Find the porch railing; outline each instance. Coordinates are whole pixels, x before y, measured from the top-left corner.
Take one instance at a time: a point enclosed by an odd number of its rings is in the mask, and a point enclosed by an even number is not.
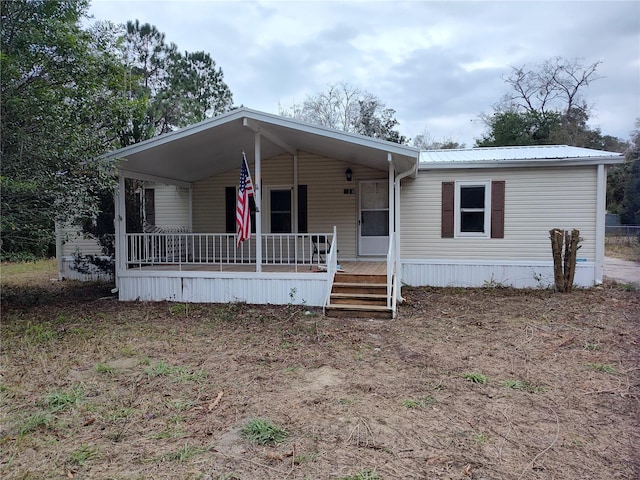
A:
[[[256,264],[256,243],[254,234],[237,248],[235,234],[192,233],[128,233],[126,237],[126,263],[128,268],[139,268],[156,265],[174,265],[179,266],[187,264],[219,266],[221,271],[224,265],[247,264]],[[317,252],[330,252],[330,248],[334,243],[335,233],[302,233],[297,234],[262,234],[262,265],[281,265],[325,267],[330,254],[318,254]]]

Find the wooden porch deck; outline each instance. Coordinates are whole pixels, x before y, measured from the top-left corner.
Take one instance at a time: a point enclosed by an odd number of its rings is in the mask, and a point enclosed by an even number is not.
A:
[[[255,272],[255,264],[216,264],[212,263],[204,264],[193,264],[186,263],[182,264],[165,264],[137,266],[130,266],[128,270],[155,271],[173,271],[224,272]],[[382,261],[346,261],[340,263],[342,272],[356,274],[365,274],[386,275],[386,262]],[[299,273],[309,273],[317,270],[317,266],[289,264],[284,264],[272,265],[266,264],[262,266],[262,272]]]

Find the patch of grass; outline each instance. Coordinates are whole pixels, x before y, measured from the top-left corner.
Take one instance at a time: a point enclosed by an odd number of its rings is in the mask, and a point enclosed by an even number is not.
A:
[[[532,393],[538,394],[544,392],[543,387],[532,385],[530,383],[526,382],[516,379],[508,379],[500,382],[500,385],[505,388],[516,390],[523,390]]]
[[[180,411],[189,410],[194,404],[194,402],[190,400],[174,400],[170,402],[169,401],[169,406],[174,409]]]
[[[618,258],[630,261],[640,261],[640,240],[637,236],[629,235],[613,235],[605,237],[605,255],[611,257]]]
[[[560,445],[564,448],[580,448],[584,447],[585,443],[582,439],[582,438],[576,435],[570,435],[568,439]]]
[[[126,345],[120,349],[120,353],[124,356],[133,356],[137,355],[137,353],[131,345]]]
[[[185,382],[198,381],[206,379],[208,376],[208,372],[201,370],[193,370],[186,367],[176,367],[168,364],[161,360],[152,366],[150,360],[146,359],[143,363],[149,365],[149,368],[145,368],[145,373],[152,378],[159,376],[174,376],[178,381]]]
[[[296,465],[302,465],[300,464],[311,462],[316,460],[318,456],[318,453],[313,452],[315,453],[306,453],[294,456],[293,463]]]
[[[186,462],[198,454],[204,452],[206,449],[185,444],[184,446],[175,452],[173,452],[162,455],[161,460],[164,461],[177,461],[180,463],[184,463]]]
[[[187,304],[181,303],[177,303],[179,304],[173,304],[169,309],[170,314],[173,316],[182,316],[186,314],[188,310]]]
[[[160,440],[174,438],[180,438],[185,436],[184,430],[179,428],[167,428],[160,432],[150,435],[149,438],[156,440]]]
[[[278,348],[282,350],[290,349],[294,349],[298,346],[295,343],[284,340],[280,343],[280,344]]]
[[[20,427],[18,431],[21,436],[39,429],[46,429],[51,425],[53,420],[50,414],[42,412],[38,412],[28,417]]]
[[[608,364],[592,363],[588,363],[585,365],[589,368],[598,372],[607,373],[607,374],[616,375],[618,372],[616,368],[612,365]]]
[[[197,370],[193,371],[188,369],[184,367],[175,368],[173,373],[177,376],[178,380],[182,382],[196,382],[204,380],[208,377],[208,373],[204,370]]]
[[[10,284],[19,285],[32,284],[36,282],[41,282],[43,278],[48,281],[51,278],[57,276],[57,263],[55,259],[40,259],[30,258],[28,259],[15,259],[18,261],[13,261],[7,262],[3,261],[1,265],[2,277],[1,284]]]
[[[583,348],[586,350],[591,351],[598,351],[601,349],[601,345],[599,343],[593,342],[586,342]]]
[[[488,440],[489,438],[487,434],[483,432],[478,432],[480,433],[475,433],[473,436],[474,441],[479,444],[481,445],[485,444]]]
[[[488,383],[488,379],[486,375],[479,373],[467,373],[462,375],[463,378],[473,383],[482,384],[484,384]]]
[[[114,367],[110,366],[107,364],[100,362],[96,364],[95,369],[96,372],[102,374],[113,374],[115,371]]]
[[[90,447],[89,445],[82,445],[81,447],[71,452],[69,459],[70,462],[79,466],[83,466],[86,462],[97,455],[98,449],[94,447]]]
[[[145,369],[145,373],[150,377],[165,376],[171,375],[176,370],[172,367],[164,362],[165,361],[160,360],[155,366],[150,366],[150,368]]]
[[[357,399],[347,398],[340,398],[342,399],[338,399],[338,403],[342,405],[351,405],[357,402]]]
[[[261,445],[271,445],[284,441],[288,436],[288,432],[283,428],[276,425],[268,419],[253,418],[244,425],[241,430],[241,436],[246,439],[254,443]]]
[[[540,394],[545,392],[545,388],[541,386],[536,386],[527,384],[527,386],[526,388],[529,393]]]
[[[67,391],[63,391],[53,392],[46,395],[44,401],[46,406],[53,412],[62,411],[80,404],[84,400],[85,396],[84,392],[81,387],[75,387],[74,389]]]
[[[36,342],[41,343],[47,342],[54,339],[57,335],[55,331],[51,329],[49,325],[36,324],[29,327],[25,332],[25,336],[31,340]]]
[[[135,409],[131,407],[123,407],[117,409],[113,411],[108,415],[108,419],[112,421],[116,421],[130,417],[135,411]]]
[[[368,469],[364,469],[353,475],[342,477],[338,480],[382,480],[382,477],[377,474],[374,470]]]
[[[637,289],[636,285],[635,285],[631,283],[626,283],[622,284],[619,284],[618,287],[621,291],[630,292],[635,292]]]
[[[421,409],[426,408],[437,402],[434,397],[428,395],[418,399],[409,399],[403,400],[402,405],[409,409]]]
[[[500,382],[500,385],[506,388],[517,390],[524,390],[526,387],[526,383],[519,380],[504,380]]]

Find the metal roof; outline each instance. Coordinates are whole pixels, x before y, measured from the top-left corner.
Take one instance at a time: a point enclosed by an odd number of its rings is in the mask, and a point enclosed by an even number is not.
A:
[[[335,130],[249,109],[243,107],[204,121],[110,153],[106,157],[120,159],[119,168],[122,174],[138,178],[152,176],[174,181],[191,183],[240,166],[240,151],[245,150],[249,163],[253,162],[255,147],[255,132],[261,132],[261,158],[266,159],[285,152],[292,154],[298,151],[317,154],[351,163],[365,165],[388,172],[388,154],[391,154],[398,172],[411,171],[418,161],[419,152],[417,148]]]
[[[420,152],[420,162],[419,167],[423,169],[442,168],[461,168],[514,166],[596,164],[603,163],[607,164],[622,163],[624,159],[623,154],[618,153],[564,145],[542,145],[538,146],[484,147],[461,149],[439,150],[426,150]]]

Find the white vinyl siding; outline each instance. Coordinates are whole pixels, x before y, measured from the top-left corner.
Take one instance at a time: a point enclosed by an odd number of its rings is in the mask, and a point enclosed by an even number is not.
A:
[[[155,209],[156,225],[162,227],[184,227],[189,225],[189,193],[188,189],[163,184],[147,183],[144,188],[153,188],[155,191]],[[63,257],[71,256],[76,254],[87,255],[103,255],[101,248],[98,244],[96,239],[89,237],[84,237],[80,229],[76,227],[67,227],[60,229],[62,242],[62,249],[61,253]]]
[[[356,259],[357,211],[357,190],[358,180],[368,178],[386,178],[387,172],[381,172],[373,169],[307,153],[299,153],[298,158],[298,185],[307,185],[308,233],[330,233],[334,225],[337,227],[339,260]],[[240,159],[238,168],[195,183],[193,189],[193,232],[202,232],[221,233],[225,231],[225,187],[238,185],[240,171]],[[293,156],[286,154],[262,160],[262,191],[265,196],[270,186],[293,185]],[[350,183],[346,181],[345,172],[348,167],[353,171],[353,179]],[[252,176],[255,183],[255,164],[249,163]],[[345,194],[344,189],[353,189],[353,194]],[[263,208],[263,216],[267,213]],[[262,221],[266,224],[264,216]]]
[[[148,184],[145,188],[154,188],[155,192],[155,210],[156,226],[161,227],[168,227],[189,226],[189,190],[185,188],[162,184]]]
[[[525,260],[552,261],[549,234],[551,228],[578,229],[583,240],[577,257],[582,261],[595,261],[596,205],[596,166],[574,167],[453,170],[439,170],[419,171],[416,180],[403,180],[401,195],[401,246],[403,259],[443,259],[460,260],[464,259],[521,261]],[[447,181],[484,181],[489,180],[505,180],[505,218],[503,239],[441,238],[441,184]]]
[[[59,230],[62,241],[62,251],[61,253],[63,257],[71,256],[76,254],[89,255],[103,255],[102,249],[98,244],[96,238],[84,237],[80,229],[75,227],[66,227]]]

